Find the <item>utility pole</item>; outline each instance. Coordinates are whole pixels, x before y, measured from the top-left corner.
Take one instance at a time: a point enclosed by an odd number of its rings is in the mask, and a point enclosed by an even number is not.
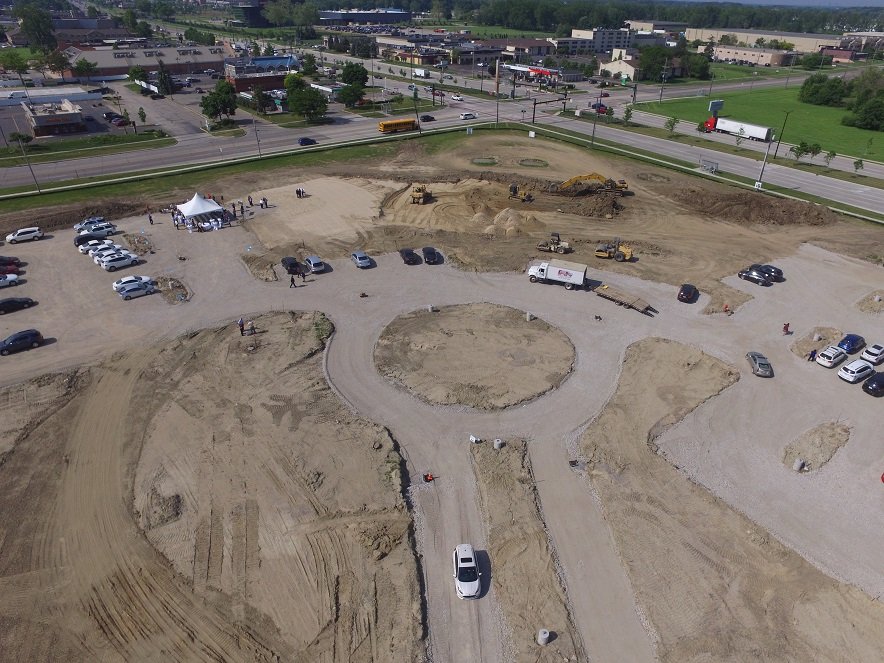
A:
[[[660,89],[659,102],[662,103],[664,89],[665,85],[666,77],[668,66],[668,58],[666,58],[663,69],[661,73],[661,85]]]
[[[781,132],[778,138],[776,147],[774,155],[774,160],[777,156],[778,150],[780,145],[787,121],[791,112],[793,112],[790,110],[785,112],[785,117],[783,125],[781,129]]]
[[[253,115],[253,124],[257,147],[259,158],[262,158],[259,135],[258,134],[258,128],[256,119]]]
[[[35,174],[32,167],[22,140],[19,137],[18,142],[20,147],[28,168],[34,180],[38,193],[42,193],[38,182]]]

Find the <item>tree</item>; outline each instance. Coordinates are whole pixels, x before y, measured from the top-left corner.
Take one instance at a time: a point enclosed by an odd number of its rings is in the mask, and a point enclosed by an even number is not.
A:
[[[303,38],[313,38],[307,35],[316,35],[311,26],[317,25],[321,22],[318,10],[316,6],[309,2],[305,2],[294,8],[292,21],[296,28],[296,34],[299,40]]]
[[[311,53],[308,53],[303,56],[301,64],[301,72],[305,75],[312,76],[318,73],[318,69],[315,56]]]
[[[53,34],[52,20],[49,11],[30,4],[21,4],[14,9],[14,14],[21,19],[21,32],[28,37],[30,47],[45,53],[53,51],[57,46],[57,42]]]
[[[146,113],[143,107],[139,107],[137,113],[138,116],[141,123],[144,124],[146,123]]]
[[[284,87],[286,91],[288,99],[292,99],[296,94],[308,88],[308,84],[300,74],[291,73],[286,76],[284,80]]]
[[[220,100],[222,112],[229,117],[235,114],[237,105],[236,100],[236,92],[233,84],[225,80],[219,80],[212,94],[216,94]]]
[[[262,52],[261,49],[260,45],[256,42],[252,42],[251,49],[251,53],[253,57],[260,57]]]
[[[217,120],[219,119],[223,112],[222,103],[218,95],[213,92],[203,95],[200,101],[200,106],[203,113],[206,117]]]
[[[265,114],[268,106],[272,105],[269,95],[263,91],[262,87],[258,86],[253,89],[253,99],[258,113]]]
[[[860,170],[863,170],[864,164],[863,166],[863,161],[862,159],[858,159],[853,162],[853,166],[855,171],[855,174],[858,174]]]
[[[139,65],[135,65],[130,68],[128,74],[128,79],[131,81],[142,81],[146,82],[148,79],[148,75],[146,71],[143,67]]]
[[[325,96],[319,91],[313,88],[307,87],[297,91],[295,95],[290,95],[288,99],[289,109],[302,116],[309,121],[315,120],[325,115],[328,108],[328,102]]]
[[[808,154],[810,150],[810,146],[804,141],[802,141],[798,144],[794,145],[789,149],[790,153],[794,155],[797,163],[800,159]]]
[[[269,57],[274,55],[274,47],[268,42],[265,46],[263,52],[263,56],[265,56]]]
[[[364,66],[360,64],[352,62],[346,62],[343,67],[340,74],[340,80],[347,85],[357,85],[363,88],[367,83],[369,76],[368,72]]]
[[[830,151],[825,154],[823,158],[827,168],[829,167],[832,160],[837,156],[835,152],[834,151]]]
[[[825,74],[818,73],[810,76],[804,81],[799,92],[799,101],[817,105],[834,106],[842,104],[842,100],[848,94],[848,87],[840,77],[830,77]]]
[[[294,12],[294,8],[291,0],[272,0],[266,4],[262,13],[265,19],[271,24],[277,26],[293,25]]]
[[[884,129],[884,92],[877,97],[869,100],[856,107],[854,113],[842,119],[842,124],[858,127],[862,129],[876,130],[880,130]]]
[[[4,49],[0,51],[0,65],[8,72],[13,72],[17,74],[23,87],[25,87],[23,76],[29,69],[27,61],[20,51],[12,49]]]
[[[696,131],[699,133],[705,133],[707,132],[707,128],[705,122],[701,121],[697,124]]]
[[[745,138],[746,133],[744,128],[741,126],[738,132],[735,137],[735,143],[738,148],[740,147],[742,143]]]
[[[100,15],[99,10],[93,5],[88,5],[87,7],[86,14],[88,18],[98,18]]]
[[[159,93],[166,95],[172,95],[174,92],[174,86],[171,74],[165,66],[162,60],[158,60],[158,76],[156,85]]]
[[[136,26],[134,31],[136,36],[141,38],[148,39],[152,37],[153,32],[150,24],[145,21],[139,21]]]
[[[613,119],[614,115],[614,109],[611,107],[607,107],[605,114],[607,123],[610,123],[611,119]]]
[[[736,35],[732,34],[726,34],[722,35],[718,43],[723,46],[733,46],[737,45],[737,39]]]
[[[92,77],[97,70],[98,66],[96,62],[90,61],[84,58],[80,58],[73,66],[72,70],[74,75],[79,79],[88,79]]]
[[[675,129],[681,120],[675,117],[670,117],[665,121],[664,127],[668,130],[670,138],[671,137],[675,136]]]
[[[130,30],[134,32],[137,26],[137,15],[133,9],[126,9],[123,13],[121,18],[124,26]]]
[[[671,56],[669,49],[661,46],[650,46],[641,49],[639,57],[639,66],[644,76],[649,79],[655,81],[660,81],[665,68]]]
[[[809,53],[801,58],[800,63],[801,67],[808,70],[819,69],[823,66],[829,66],[832,62],[832,56],[825,56],[820,53]]]
[[[814,143],[808,146],[808,152],[810,156],[811,164],[814,158],[820,154],[822,149],[819,143]]]
[[[64,52],[55,50],[51,53],[44,55],[39,58],[39,66],[58,74],[62,74],[71,68],[71,64],[67,56]]]
[[[29,134],[22,133],[18,132],[11,132],[9,135],[9,140],[13,140],[12,141],[26,144],[31,142],[34,137]]]
[[[632,118],[633,114],[633,110],[631,105],[627,105],[624,111],[623,116],[624,123],[627,127]]]
[[[354,107],[357,103],[363,99],[364,95],[364,89],[359,84],[349,84],[340,89],[338,96],[338,100],[344,103],[345,107],[350,108]]]

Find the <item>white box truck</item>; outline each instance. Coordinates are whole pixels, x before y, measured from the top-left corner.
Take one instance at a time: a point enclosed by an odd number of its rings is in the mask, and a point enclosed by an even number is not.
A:
[[[413,73],[415,78],[430,78],[431,73],[427,70],[420,68],[414,68]]]
[[[583,264],[553,260],[528,267],[528,274],[530,282],[554,282],[564,284],[566,289],[582,288],[585,283],[587,266]]]

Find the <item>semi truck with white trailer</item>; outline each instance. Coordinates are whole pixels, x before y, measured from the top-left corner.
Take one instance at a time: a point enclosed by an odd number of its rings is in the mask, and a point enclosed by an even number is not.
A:
[[[586,275],[587,265],[559,260],[551,260],[530,266],[527,273],[531,282],[551,282],[564,284],[566,289],[582,288],[586,281]]]
[[[420,68],[416,68],[412,71],[415,78],[430,78],[431,75],[429,70],[427,70]]]
[[[771,128],[727,119],[718,117],[710,117],[704,124],[707,133],[714,131],[721,133],[725,133],[736,136],[741,134],[741,129],[743,136],[752,140],[767,142],[771,141],[773,137],[773,131]]]

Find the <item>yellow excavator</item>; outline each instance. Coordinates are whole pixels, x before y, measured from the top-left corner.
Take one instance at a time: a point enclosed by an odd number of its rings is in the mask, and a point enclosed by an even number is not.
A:
[[[622,196],[624,191],[628,190],[628,183],[624,180],[614,180],[594,172],[592,173],[575,176],[559,184],[557,188],[559,193],[567,195],[582,195],[599,192],[610,192]]]
[[[431,197],[431,193],[425,184],[418,185],[414,185],[411,194],[411,204],[424,204],[430,202]]]

